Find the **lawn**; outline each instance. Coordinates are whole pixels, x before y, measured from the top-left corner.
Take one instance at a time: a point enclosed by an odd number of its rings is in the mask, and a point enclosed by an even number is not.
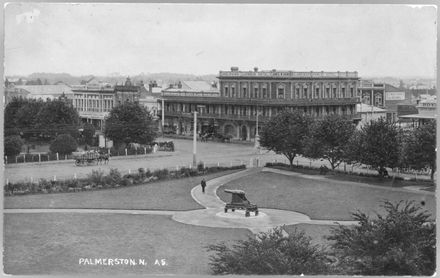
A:
[[[200,183],[203,177],[207,180],[236,172],[238,170],[232,170],[201,176],[163,181],[121,188],[107,189],[92,191],[86,191],[74,193],[44,194],[4,197],[4,208],[94,208],[125,209],[134,209],[175,210],[190,210],[204,208],[192,199],[190,192],[193,187]]]
[[[203,227],[181,224],[166,216],[147,215],[72,214],[68,213],[48,213],[44,214],[4,214],[4,272],[8,274],[22,275],[65,274],[203,274],[209,274],[209,254],[203,247],[209,244],[235,240],[246,239],[250,232],[245,229],[228,229]],[[107,266],[79,265],[79,258],[101,258],[144,259],[148,265],[125,266],[121,265]],[[158,267],[154,265],[155,259],[165,259],[167,265]]]
[[[395,201],[406,200],[413,200],[418,204],[424,203],[425,208],[435,217],[435,196],[429,193],[424,194],[408,192],[393,191],[386,188],[363,186],[355,182],[351,183],[346,182],[342,183],[334,180],[328,179],[319,180],[298,176],[289,176],[267,172],[260,172],[258,174],[241,178],[226,184],[220,187],[217,192],[220,198],[226,202],[230,202],[230,194],[226,193],[222,190],[226,188],[233,189],[243,189],[247,194],[247,198],[252,202],[263,208],[271,208],[289,210],[304,213],[313,219],[322,220],[351,220],[351,213],[358,209],[369,214],[382,213],[385,212],[381,206],[383,200]]]

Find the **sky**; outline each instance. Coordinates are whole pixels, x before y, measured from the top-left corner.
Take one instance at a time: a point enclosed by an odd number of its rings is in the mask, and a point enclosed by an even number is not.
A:
[[[282,4],[175,4],[131,3],[127,4],[95,3],[70,4],[66,3],[9,3],[5,9],[5,76],[25,75],[35,72],[68,73],[75,75],[106,75],[117,73],[124,75],[164,72],[202,74],[215,74],[222,70],[229,70],[232,65],[244,70],[252,70],[255,66],[262,70],[325,71],[358,71],[360,76],[423,76],[434,78],[436,71],[436,53],[437,9],[432,6],[384,5],[304,5]]]

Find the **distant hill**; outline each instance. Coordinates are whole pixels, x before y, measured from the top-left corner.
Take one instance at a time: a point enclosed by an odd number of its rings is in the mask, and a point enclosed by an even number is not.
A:
[[[112,73],[107,76],[95,76],[91,75],[77,76],[73,76],[67,73],[33,73],[27,76],[5,76],[9,79],[16,79],[21,78],[24,80],[35,80],[39,79],[43,81],[46,80],[51,84],[55,84],[60,82],[71,85],[77,85],[81,84],[81,81],[86,81],[94,77],[96,80],[106,82],[113,84],[119,83],[120,84],[124,82],[128,76],[117,73]],[[160,84],[165,83],[167,84],[185,80],[189,80],[193,81],[200,80],[211,82],[216,80],[216,74],[199,75],[174,73],[149,73],[145,74],[143,73],[138,75],[129,76],[133,82],[138,82],[142,81],[145,83],[155,80]]]

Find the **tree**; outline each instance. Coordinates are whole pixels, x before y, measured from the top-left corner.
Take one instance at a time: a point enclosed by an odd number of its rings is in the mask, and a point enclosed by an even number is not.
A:
[[[260,134],[260,139],[259,141],[261,146],[278,154],[282,154],[287,157],[291,166],[296,155],[304,153],[304,144],[303,139],[308,135],[310,126],[313,120],[308,116],[298,111],[291,112],[285,111],[270,119],[271,120],[264,125]]]
[[[119,145],[123,143],[127,144],[130,143],[149,144],[153,142],[157,136],[157,128],[152,117],[146,108],[136,103],[126,102],[113,108],[110,112],[110,114],[105,123],[105,135],[114,141],[115,145]]]
[[[364,126],[360,131],[353,139],[349,140],[350,146],[346,146],[350,152],[349,156],[352,161],[369,165],[376,169],[381,173],[383,173],[382,168],[389,167],[393,168],[397,166],[399,161],[399,141],[398,137],[399,129],[392,123],[387,123],[385,119],[381,118],[376,121],[372,121]]]
[[[77,111],[73,107],[73,106],[61,100],[51,100],[45,102],[40,112],[36,115],[37,119],[36,127],[41,133],[44,137],[51,138],[55,138],[59,134],[70,134],[72,137],[77,138],[79,134],[78,130],[79,126],[79,116]]]
[[[50,151],[54,153],[58,153],[62,155],[65,155],[70,154],[77,149],[78,146],[76,140],[69,134],[62,134],[57,136],[55,140],[51,143],[50,147]]]
[[[403,157],[402,161],[404,165],[413,169],[419,170],[427,168],[431,168],[431,180],[433,180],[436,169],[436,130],[435,121],[431,121],[426,124],[422,125],[418,127],[404,139],[403,148]]]
[[[16,126],[19,128],[23,135],[23,138],[27,139],[31,136],[40,132],[34,128],[37,124],[37,120],[36,115],[40,112],[44,105],[43,101],[39,100],[27,100],[27,102],[17,111],[16,116]]]
[[[83,131],[83,135],[85,144],[92,145],[93,143],[93,139],[95,135],[96,130],[94,126],[92,124],[88,124],[88,123],[84,125]]]
[[[310,238],[305,236],[304,232],[294,230],[288,237],[284,237],[281,228],[276,228],[272,231],[258,234],[256,238],[249,236],[247,240],[239,241],[230,247],[224,243],[208,245],[207,249],[215,254],[210,256],[210,267],[214,274],[243,274],[248,275],[252,274],[259,275],[297,275],[304,274],[308,275],[319,274],[328,274],[328,259],[324,250],[316,245],[312,245]]]
[[[305,155],[313,159],[323,158],[328,160],[333,170],[343,161],[347,161],[346,152],[347,145],[355,130],[355,125],[349,120],[339,115],[327,115],[324,119],[316,121],[312,126],[310,135],[306,137],[304,141],[305,149]]]
[[[431,222],[430,215],[412,202],[399,202],[395,204],[385,201],[383,205],[387,214],[384,216],[377,214],[377,218],[373,219],[359,211],[353,214],[354,219],[359,222],[359,225],[347,226],[340,225],[332,230],[328,240],[333,241],[332,247],[339,261],[338,266],[345,275],[421,275],[430,276],[435,272],[436,238],[435,223]]]
[[[18,155],[21,151],[22,147],[24,143],[20,136],[15,135],[13,136],[8,136],[4,138],[4,152],[6,156],[14,156]]]

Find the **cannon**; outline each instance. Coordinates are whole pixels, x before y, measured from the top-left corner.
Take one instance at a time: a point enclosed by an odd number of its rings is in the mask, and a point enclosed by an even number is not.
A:
[[[246,199],[245,193],[243,190],[239,190],[225,189],[224,192],[232,194],[231,202],[226,204],[224,210],[226,214],[229,208],[230,209],[235,212],[235,209],[244,210],[245,210],[245,216],[248,217],[250,216],[250,212],[254,212],[256,217],[258,214],[258,209],[257,205],[250,203],[250,201]]]

